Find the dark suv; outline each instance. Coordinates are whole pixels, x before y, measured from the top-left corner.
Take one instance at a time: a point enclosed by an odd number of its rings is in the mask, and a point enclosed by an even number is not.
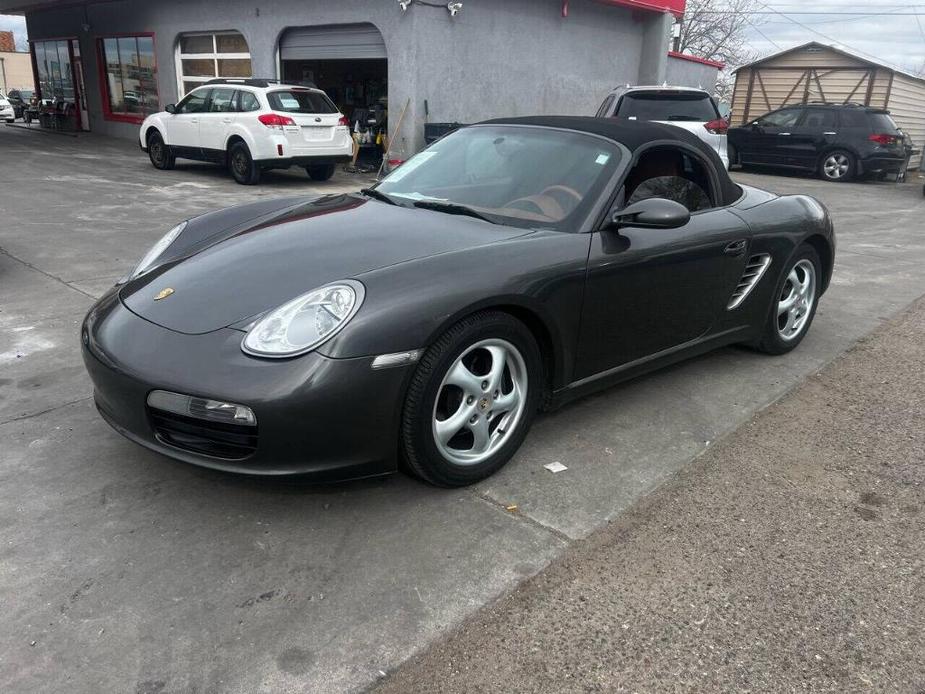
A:
[[[810,103],[785,107],[767,114],[745,125],[728,129],[729,160],[731,164],[751,164],[801,169],[817,172],[823,179],[831,181],[846,181],[861,175],[876,175],[882,178],[890,175],[903,176],[912,152],[911,142],[898,127],[887,110],[854,105],[814,104]]]
[[[14,118],[22,118],[24,109],[29,107],[30,102],[34,94],[32,90],[26,89],[13,89],[8,92],[7,97],[14,109]]]

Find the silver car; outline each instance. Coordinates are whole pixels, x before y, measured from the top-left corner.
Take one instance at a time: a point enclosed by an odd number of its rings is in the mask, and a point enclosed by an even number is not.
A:
[[[709,93],[703,89],[671,86],[632,86],[626,85],[615,89],[607,96],[596,114],[597,117],[611,117],[665,123],[680,127],[693,133],[715,150],[728,170],[727,136],[728,124],[721,116],[715,102]]]

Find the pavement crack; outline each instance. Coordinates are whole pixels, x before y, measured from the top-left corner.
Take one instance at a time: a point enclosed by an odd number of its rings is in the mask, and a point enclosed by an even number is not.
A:
[[[45,276],[67,287],[72,290],[82,294],[95,301],[99,298],[72,285],[60,277],[47,272],[24,260],[16,256],[1,246],[0,247],[0,253],[28,268]]]
[[[18,416],[0,422],[0,426],[3,426],[12,423],[29,419],[47,414],[68,406],[76,404],[92,399],[92,396],[87,396],[58,405],[36,412]]]
[[[508,511],[506,506],[503,503],[499,502],[486,493],[482,492],[472,491],[474,497],[488,504],[497,510],[500,510],[504,515],[521,521],[526,524],[542,530],[560,540],[563,544],[568,545],[575,541],[575,538],[570,537],[565,533],[534,518],[521,512],[519,509],[515,512]]]

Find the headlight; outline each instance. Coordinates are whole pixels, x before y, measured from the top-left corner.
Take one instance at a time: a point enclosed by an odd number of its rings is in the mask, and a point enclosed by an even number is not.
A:
[[[242,350],[250,355],[266,357],[291,357],[311,351],[339,332],[356,313],[362,304],[365,294],[363,284],[353,280],[344,280],[327,285],[303,295],[273,310],[252,326],[242,342]]]
[[[154,264],[157,260],[187,226],[188,222],[184,221],[173,228],[158,241],[151,248],[145,255],[128,276],[128,280],[134,279],[151,269]]]

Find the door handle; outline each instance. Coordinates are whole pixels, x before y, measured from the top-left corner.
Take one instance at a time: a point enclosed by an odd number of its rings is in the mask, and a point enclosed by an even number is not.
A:
[[[781,136],[789,136],[792,134],[789,132],[782,132],[777,135]]]
[[[733,255],[733,256],[742,254],[745,250],[747,246],[747,240],[738,240],[727,244],[723,252],[728,255]]]
[[[198,118],[191,118],[190,121],[192,123],[198,123]]]
[[[837,132],[830,131],[828,132],[824,132],[823,135],[826,136],[833,136],[837,135]]]
[[[232,119],[230,118],[224,118],[223,117],[222,122],[227,124],[232,122]]]

